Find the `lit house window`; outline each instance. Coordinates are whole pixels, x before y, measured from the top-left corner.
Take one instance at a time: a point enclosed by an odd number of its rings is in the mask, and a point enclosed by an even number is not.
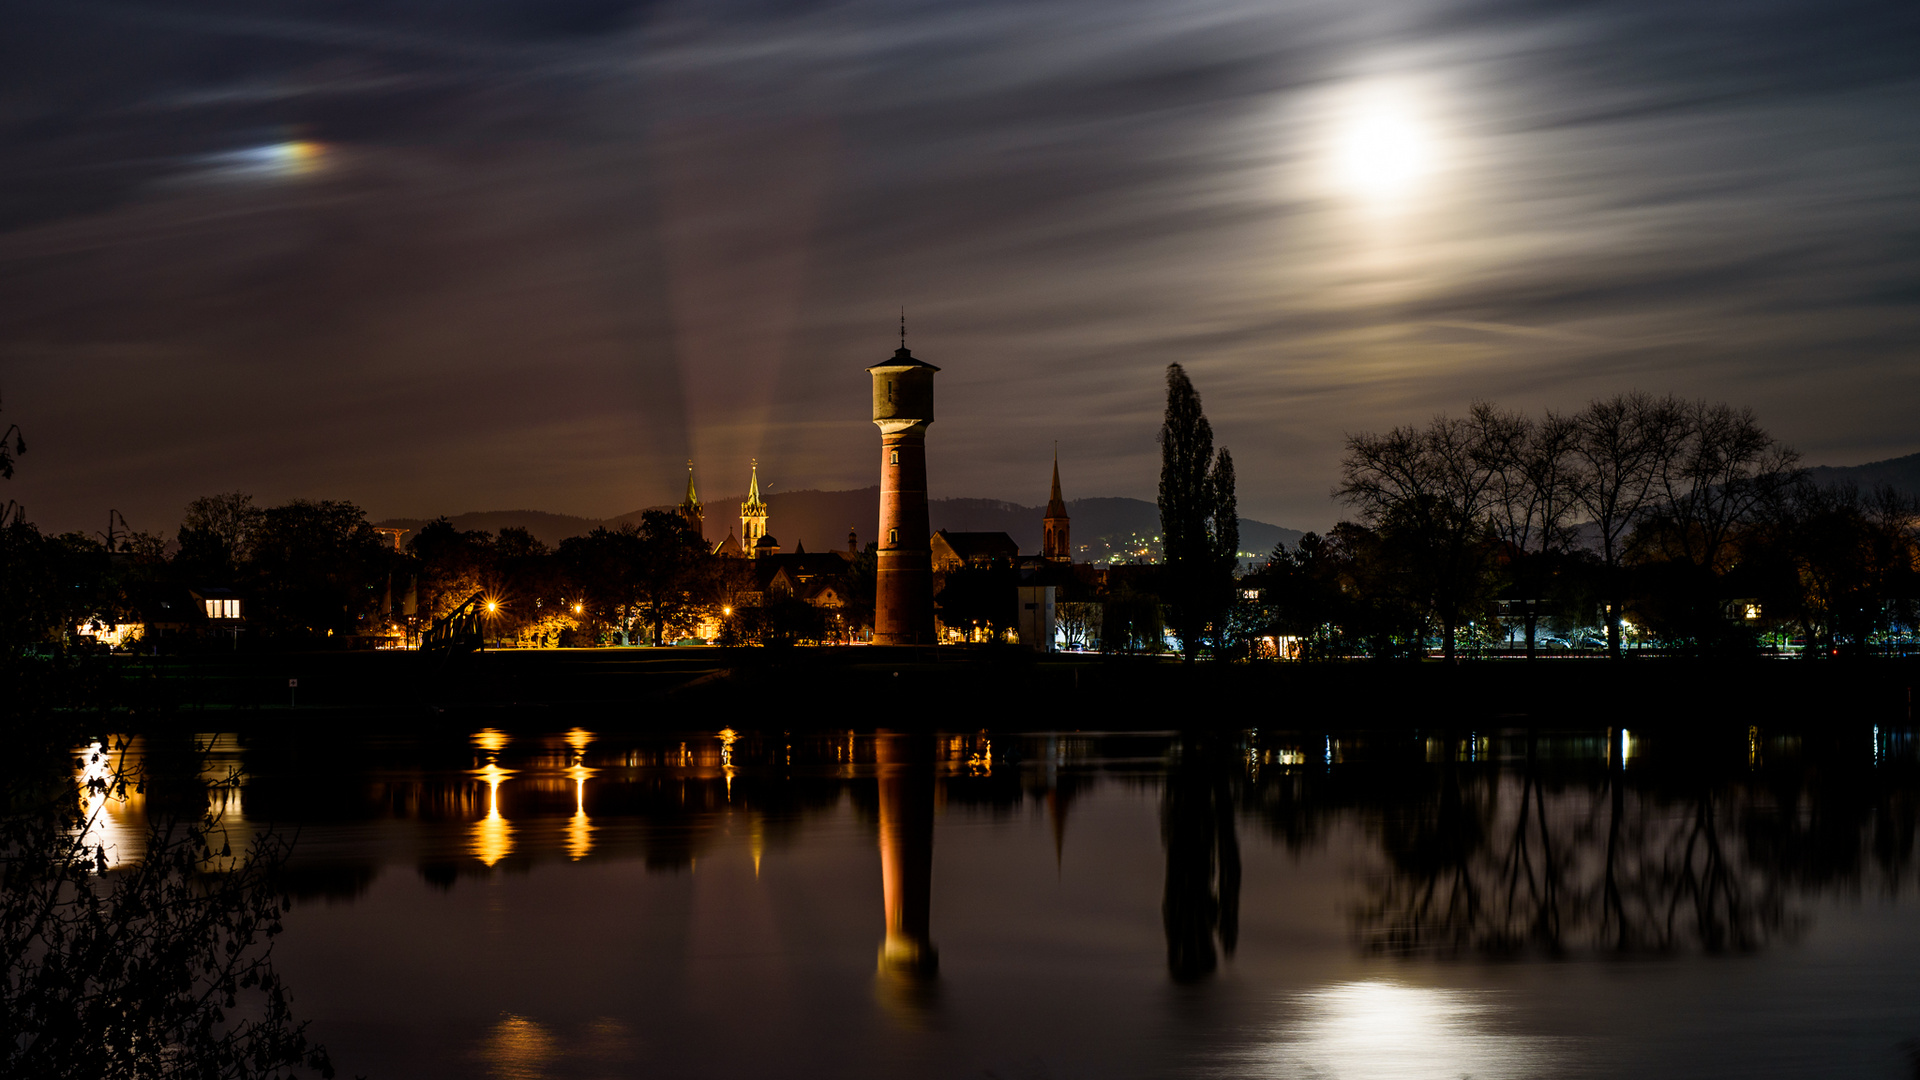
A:
[[[236,599],[208,599],[204,601],[207,618],[212,619],[236,619],[240,617],[240,601]]]

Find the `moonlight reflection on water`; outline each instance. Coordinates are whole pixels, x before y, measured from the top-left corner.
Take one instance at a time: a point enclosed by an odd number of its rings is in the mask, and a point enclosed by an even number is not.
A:
[[[1312,991],[1295,999],[1300,1018],[1270,1052],[1255,1058],[1255,1075],[1337,1077],[1343,1080],[1449,1080],[1469,1076],[1484,1080],[1553,1076],[1559,1071],[1558,1040],[1498,1033],[1493,1029],[1500,1012],[1495,998],[1483,991],[1432,988],[1382,979],[1341,983]]]

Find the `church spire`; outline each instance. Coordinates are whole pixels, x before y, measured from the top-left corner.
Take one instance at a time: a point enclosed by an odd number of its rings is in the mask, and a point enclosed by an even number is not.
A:
[[[750,556],[756,553],[756,544],[767,535],[768,519],[768,509],[761,496],[757,476],[757,458],[751,460],[751,472],[750,488],[747,499],[741,506],[742,546]]]
[[[703,507],[697,495],[694,480],[694,466],[692,460],[688,460],[687,494],[678,509],[680,515],[694,532],[704,541],[704,520]]]
[[[1062,495],[1058,466],[1057,443],[1054,455],[1050,499],[1047,509],[1047,516],[1065,519],[1067,514]]]
[[[1043,547],[1042,554],[1045,559],[1058,562],[1071,562],[1070,524],[1061,489],[1058,466],[1057,443],[1054,457],[1050,498],[1043,523]]]

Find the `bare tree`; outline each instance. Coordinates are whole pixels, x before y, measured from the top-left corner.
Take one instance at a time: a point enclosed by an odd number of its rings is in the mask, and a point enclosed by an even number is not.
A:
[[[1536,422],[1515,414],[1499,415],[1491,404],[1475,404],[1475,414],[1489,414],[1481,426],[1491,434],[1487,451],[1494,459],[1496,479],[1491,518],[1495,535],[1507,546],[1515,582],[1520,590],[1527,656],[1535,657],[1540,595],[1547,588],[1551,559],[1565,552],[1571,539],[1570,521],[1575,507],[1578,475],[1573,454],[1579,429],[1573,418],[1548,411],[1544,420]]]
[[[1370,434],[1349,436],[1342,468],[1344,481],[1334,494],[1360,509],[1363,519],[1393,542],[1388,547],[1405,554],[1411,574],[1441,632],[1444,657],[1455,656],[1457,631],[1487,584],[1489,519],[1502,491],[1501,448],[1515,439],[1512,416],[1478,405],[1467,419],[1436,418],[1424,431],[1404,426],[1381,436]]]
[[[1597,536],[1605,573],[1606,607],[1605,615],[1609,654],[1616,658],[1620,655],[1620,623],[1624,592],[1620,570],[1629,533],[1664,492],[1666,471],[1683,440],[1686,423],[1682,407],[1670,397],[1657,399],[1638,391],[1593,402],[1574,418],[1578,433],[1571,450],[1579,473],[1573,495]]]
[[[252,495],[236,492],[199,497],[187,505],[181,529],[201,533],[213,542],[237,565],[248,559],[255,534],[260,524],[262,511],[254,507]]]
[[[1649,517],[1646,544],[1668,560],[1685,562],[1704,569],[1720,569],[1740,528],[1752,522],[1757,512],[1780,497],[1797,474],[1798,453],[1780,445],[1758,423],[1751,410],[1700,401],[1678,406],[1684,425],[1670,466],[1658,478],[1661,505]]]

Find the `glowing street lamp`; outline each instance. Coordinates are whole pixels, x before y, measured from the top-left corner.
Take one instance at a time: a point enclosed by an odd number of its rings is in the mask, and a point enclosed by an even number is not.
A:
[[[490,618],[497,614],[499,606],[497,599],[488,598],[484,606],[484,614]],[[485,653],[486,635],[487,631],[483,624],[480,635],[480,652]]]

